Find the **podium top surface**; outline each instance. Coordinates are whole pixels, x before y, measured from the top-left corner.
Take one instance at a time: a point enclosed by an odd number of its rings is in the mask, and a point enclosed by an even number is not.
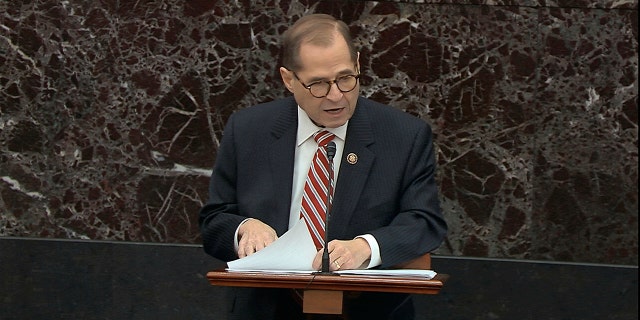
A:
[[[260,288],[283,288],[311,290],[356,291],[368,291],[425,294],[438,294],[449,276],[445,274],[437,274],[432,280],[420,277],[382,276],[344,274],[338,275],[327,275],[308,273],[291,273],[227,271],[223,269],[209,272],[206,274],[211,285],[218,286],[253,287]]]

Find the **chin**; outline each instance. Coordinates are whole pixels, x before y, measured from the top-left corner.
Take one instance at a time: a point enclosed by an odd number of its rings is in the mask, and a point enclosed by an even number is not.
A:
[[[345,119],[346,120],[332,121],[328,121],[324,126],[324,127],[331,128],[336,128],[341,126],[345,124],[347,120]]]

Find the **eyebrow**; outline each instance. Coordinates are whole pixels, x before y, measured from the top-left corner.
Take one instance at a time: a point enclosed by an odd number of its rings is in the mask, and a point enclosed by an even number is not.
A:
[[[307,82],[312,83],[323,81],[329,81],[333,80],[338,77],[343,76],[356,74],[353,70],[347,69],[345,69],[337,73],[335,77],[331,79],[320,77],[313,77]]]

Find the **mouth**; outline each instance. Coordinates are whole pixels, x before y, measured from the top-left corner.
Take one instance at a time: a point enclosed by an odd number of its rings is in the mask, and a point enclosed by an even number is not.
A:
[[[324,111],[327,112],[331,114],[335,114],[339,113],[343,110],[345,109],[342,107],[340,108],[338,108],[328,109]]]

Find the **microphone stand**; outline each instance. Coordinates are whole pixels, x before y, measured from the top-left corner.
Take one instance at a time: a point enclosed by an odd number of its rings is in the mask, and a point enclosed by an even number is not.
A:
[[[330,266],[328,246],[328,235],[329,229],[330,211],[332,203],[333,185],[334,174],[333,161],[336,151],[336,144],[332,141],[326,145],[327,151],[327,155],[329,162],[329,179],[327,188],[328,192],[326,204],[325,225],[324,241],[324,245],[322,259],[322,264],[321,271],[314,274],[327,275],[340,275],[330,271]]]

